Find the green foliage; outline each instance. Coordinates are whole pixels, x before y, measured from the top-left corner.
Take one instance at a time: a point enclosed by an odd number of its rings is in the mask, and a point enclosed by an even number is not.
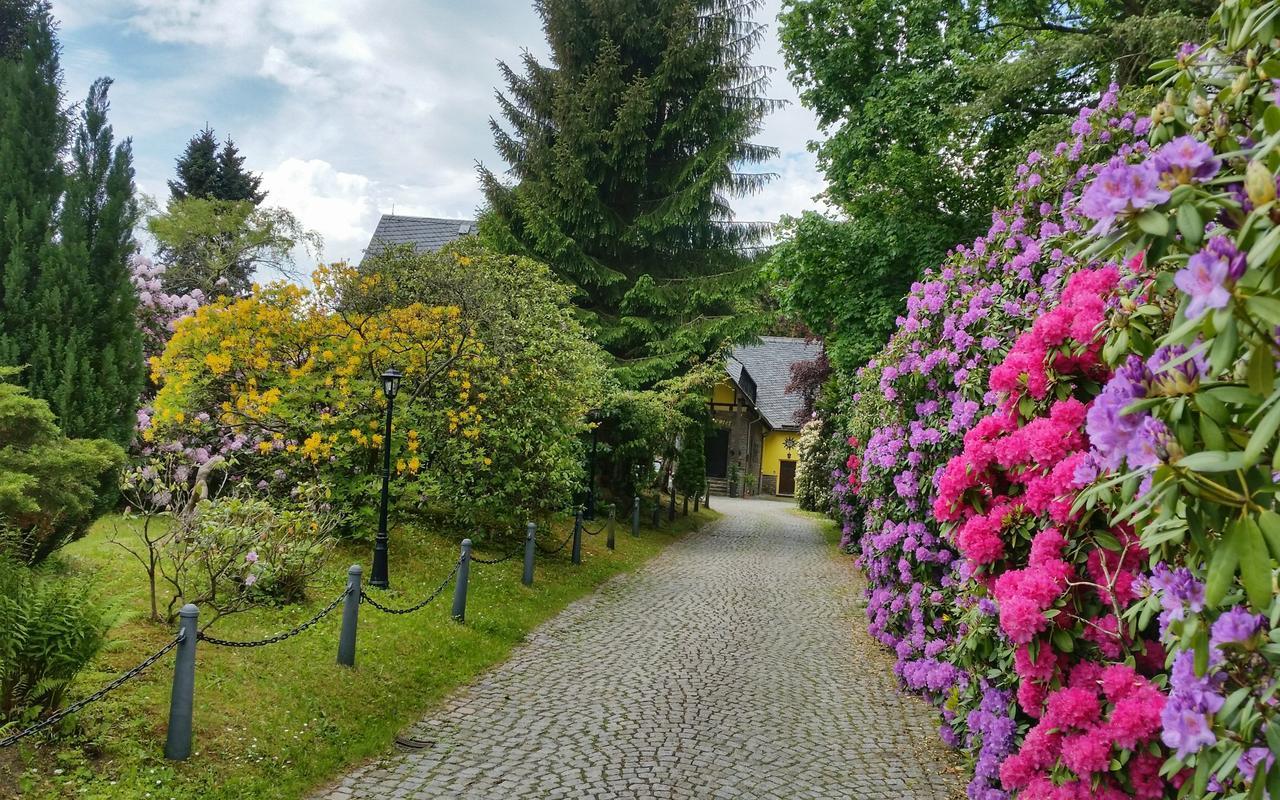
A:
[[[134,250],[132,230],[137,220],[130,143],[115,144],[107,120],[109,79],[95,81],[79,114],[67,164],[62,163],[69,125],[61,110],[61,84],[56,45],[47,8],[37,7],[18,61],[0,60],[0,234],[0,364],[30,366],[21,377],[34,396],[48,400],[65,430],[73,436],[104,436],[127,443],[143,378],[141,339],[134,323],[135,293],[129,278],[128,261]]]
[[[795,480],[795,499],[801,510],[829,513],[832,508],[830,465],[835,437],[834,431],[822,420],[814,419],[802,426],[797,448],[798,462]]]
[[[784,240],[775,246],[765,267],[784,315],[800,322],[823,338],[825,350],[838,375],[850,376],[886,342],[904,305],[902,299],[917,276],[917,266],[923,260],[940,259],[953,242],[947,238],[928,239],[932,229],[925,228],[924,237],[896,229],[891,219],[874,216],[839,221],[810,212],[801,217],[783,220]]]
[[[728,198],[757,190],[771,176],[739,171],[774,155],[775,150],[749,143],[773,104],[761,96],[767,75],[748,60],[763,30],[748,17],[756,3],[666,1],[638,6],[570,0],[536,0],[552,55],[549,65],[525,54],[522,73],[502,64],[507,90],[498,99],[508,127],[492,122],[496,146],[517,182],[508,186],[485,167],[479,171],[489,208],[480,224],[481,235],[501,249],[538,258],[576,289],[574,299],[599,343],[614,357],[617,380],[626,388],[645,388],[681,372],[716,352],[724,342],[748,338],[763,326],[756,298],[756,272],[744,250],[760,240],[762,226],[733,222]]]
[[[674,479],[676,490],[686,496],[700,497],[704,492],[706,481],[706,456],[705,449],[710,421],[704,404],[699,404],[703,406],[693,415],[693,419],[682,431],[680,439],[681,446],[677,456],[677,464]]]
[[[68,542],[83,536],[92,522],[105,510],[104,501],[114,496],[116,472],[124,461],[123,450],[109,441],[66,439],[58,428],[46,402],[30,398],[22,388],[2,380],[13,372],[0,369],[0,476],[0,527],[13,541],[17,557],[28,563],[37,563]]]
[[[172,202],[195,198],[236,202],[247,201],[258,207],[267,194],[260,189],[261,176],[244,169],[244,159],[231,139],[227,137],[220,150],[213,130],[207,127],[190,139],[183,153],[176,161],[177,179],[168,182]]]
[[[90,582],[32,569],[6,557],[0,557],[0,732],[9,722],[17,727],[43,713],[47,714],[61,706],[68,684],[103,647],[110,620],[103,606],[90,595]]]
[[[293,278],[293,251],[299,244],[317,253],[321,244],[320,235],[303,227],[294,215],[284,208],[259,208],[250,200],[228,200],[191,197],[171,201],[163,212],[154,213],[147,218],[146,227],[157,242],[157,260],[164,265],[163,282],[167,291],[181,294],[199,290],[207,299],[221,295],[242,296],[249,292],[256,272],[264,270]]]
[[[946,247],[980,233],[1012,166],[1035,131],[1069,122],[1081,103],[1099,95],[1113,81],[1125,86],[1142,81],[1148,63],[1186,40],[1201,41],[1213,0],[1101,0],[1085,3],[936,0],[789,0],[781,17],[780,40],[794,83],[828,135],[816,148],[828,185],[828,196],[854,219],[852,261],[875,260],[900,285],[937,261]]]
[[[410,248],[393,248],[368,258],[361,269],[385,279],[366,294],[364,302],[398,309],[416,303],[457,308],[468,339],[480,342],[489,363],[483,370],[473,369],[470,382],[484,394],[485,421],[474,444],[483,457],[465,462],[463,448],[444,448],[435,463],[434,511],[443,523],[512,525],[534,514],[568,507],[583,481],[584,454],[581,439],[588,411],[599,404],[606,378],[603,353],[590,342],[570,303],[570,288],[555,279],[548,267],[528,258],[501,255],[470,236],[436,253],[416,253]]]

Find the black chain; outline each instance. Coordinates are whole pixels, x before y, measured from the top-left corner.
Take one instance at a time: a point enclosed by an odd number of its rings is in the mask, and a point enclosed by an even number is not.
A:
[[[471,558],[471,563],[490,565],[502,563],[511,559],[522,553],[524,548],[522,544],[506,555],[495,559],[485,559],[479,558],[473,555]]]
[[[252,641],[238,641],[221,639],[199,632],[197,638],[212,645],[236,648],[249,648],[265,646],[286,640],[303,632],[314,625],[334,610],[352,590],[348,587],[327,606],[309,620],[290,630],[265,639]]]
[[[586,534],[593,536],[598,535],[606,530],[610,524],[614,522],[614,513],[611,509],[608,520],[597,529],[593,531],[585,527],[583,529]]]
[[[440,596],[456,575],[462,563],[461,557],[455,564],[451,572],[432,593],[423,600],[411,607],[400,609],[388,607],[379,603],[366,592],[362,591],[362,601],[368,603],[378,610],[392,614],[407,614],[415,612],[426,606]]]
[[[553,555],[561,551],[573,537],[572,530],[561,543],[553,549],[544,548],[535,540],[535,547],[541,552],[546,555]]]
[[[0,749],[9,746],[24,738],[47,728],[59,722],[66,717],[77,712],[88,705],[100,699],[113,690],[140,674],[183,641],[184,635],[180,632],[176,637],[158,651],[136,666],[118,677],[97,691],[83,699],[67,707],[24,730],[0,739]]]

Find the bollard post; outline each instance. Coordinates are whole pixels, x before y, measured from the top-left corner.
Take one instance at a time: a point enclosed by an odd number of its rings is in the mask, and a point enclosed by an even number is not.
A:
[[[652,511],[652,526],[655,530],[660,528],[661,506],[661,496],[659,493],[655,499]]]
[[[456,577],[451,617],[459,623],[465,622],[465,614],[469,577],[469,567],[471,558],[472,542],[468,537],[461,542],[461,558]]]
[[[188,602],[179,612],[179,633],[183,638],[176,648],[175,669],[172,687],[168,729],[164,756],[170,760],[180,761],[186,759],[191,752],[195,665],[195,653],[198,635],[198,607]]]
[[[522,582],[525,586],[532,586],[534,577],[535,538],[536,526],[533,522],[527,523]]]
[[[575,513],[571,558],[572,565],[581,565],[581,550],[583,526],[583,515],[581,509]]]
[[[359,608],[361,601],[362,568],[357,564],[348,568],[348,592],[343,601],[343,612],[337,659],[339,665],[354,667]]]
[[[694,499],[694,505],[693,510],[695,515],[699,512],[699,508],[700,504],[701,496],[700,494],[695,494]]]
[[[686,493],[683,498],[682,512],[682,516],[688,517],[689,511],[689,497]]]
[[[639,536],[640,528],[640,497],[636,495],[633,499],[632,520],[631,529],[632,536]]]
[[[668,521],[674,521],[676,517],[676,496],[674,487],[673,487],[669,496]]]
[[[705,487],[705,494],[704,505],[706,509],[711,509],[711,504],[710,499],[711,495],[709,487],[709,483]]]
[[[607,526],[607,546],[610,551],[615,550],[615,528],[616,510],[612,507],[610,507]]]

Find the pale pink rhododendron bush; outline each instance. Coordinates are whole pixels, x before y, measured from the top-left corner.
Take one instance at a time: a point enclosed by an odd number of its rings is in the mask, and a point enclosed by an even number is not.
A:
[[[1156,65],[1150,94],[1107,92],[1096,106],[1081,110],[1068,138],[1051,151],[1028,154],[1006,208],[994,212],[988,234],[961,247],[913,288],[896,335],[863,371],[844,420],[849,460],[833,477],[845,536],[867,574],[869,628],[895,655],[901,684],[937,703],[944,739],[969,757],[971,798],[1280,798],[1280,607],[1275,579],[1280,558],[1280,386],[1275,379],[1280,352],[1280,97],[1279,3],[1234,2],[1219,9],[1217,40],[1184,45],[1172,59]]]

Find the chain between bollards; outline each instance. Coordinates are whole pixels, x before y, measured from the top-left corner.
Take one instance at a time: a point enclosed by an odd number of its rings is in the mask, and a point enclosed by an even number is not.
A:
[[[581,565],[581,551],[583,528],[583,515],[580,509],[575,514],[574,521],[572,549],[571,552],[571,563],[577,565]]]
[[[170,760],[185,760],[191,752],[196,647],[198,638],[198,607],[188,602],[179,612],[179,635],[182,639],[177,646],[165,751],[165,757]]]
[[[359,609],[361,604],[362,580],[362,568],[358,565],[352,565],[348,571],[347,592],[343,600],[342,626],[340,632],[337,660],[338,665],[354,667],[355,663],[356,643]]]
[[[524,558],[524,565],[522,577],[522,583],[526,586],[532,586],[534,578],[535,540],[536,530],[536,525],[532,522],[528,522],[526,529],[526,534]]]

